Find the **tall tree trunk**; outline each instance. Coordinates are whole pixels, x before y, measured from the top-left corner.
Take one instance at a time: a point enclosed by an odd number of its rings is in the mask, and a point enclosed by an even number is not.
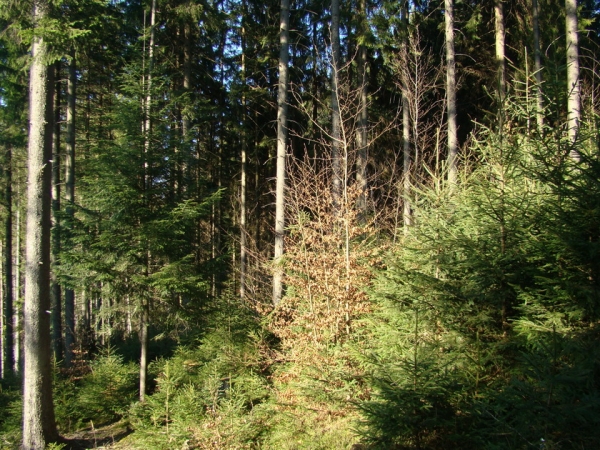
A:
[[[150,195],[152,180],[150,159],[151,119],[152,83],[152,74],[154,63],[155,30],[156,14],[156,0],[152,0],[152,4],[150,14],[150,36],[148,50],[148,72],[146,84],[146,88],[144,128],[145,135],[144,150],[144,188],[146,199],[146,206],[150,208]],[[139,388],[139,398],[141,402],[145,401],[145,396],[147,388],[148,346],[149,304],[149,299],[144,296],[141,300],[140,325],[139,337],[140,341],[140,365]],[[145,275],[149,276],[149,269],[151,257],[149,250],[147,250]]]
[[[14,370],[14,328],[13,324],[14,306],[13,279],[13,247],[12,243],[13,239],[12,202],[12,146],[8,144],[6,150],[5,170],[6,176],[6,187],[5,191],[6,209],[5,234],[6,241],[5,262],[4,273],[5,279],[5,283],[3,315],[3,344],[2,377],[5,377]]]
[[[500,106],[500,115],[502,118],[502,109],[503,111],[506,92],[506,88],[505,39],[504,14],[503,5],[503,0],[496,0],[494,8],[495,18],[495,45],[497,74],[497,93]]]
[[[288,110],[287,99],[289,55],[289,0],[281,0],[279,73],[278,92],[277,102],[278,106],[277,117],[277,141],[276,194],[275,240],[274,253],[273,296],[273,302],[276,306],[281,301],[283,290],[283,268],[281,264],[284,248],[285,211],[286,161],[287,131]]]
[[[317,34],[319,19],[316,15],[311,15],[311,26],[312,30],[311,39],[312,43],[311,50],[312,58],[313,62],[312,67],[312,79],[311,86],[312,106],[311,117],[309,125],[309,130],[315,137],[315,141],[312,145],[313,157],[317,157],[319,135],[321,131],[317,125],[318,121],[319,107],[320,107],[319,94],[320,83],[318,74],[319,68],[318,59],[319,61],[319,50]]]
[[[340,60],[340,11],[339,0],[331,0],[331,96],[332,124],[331,135],[333,180],[332,187],[333,206],[335,213],[339,215],[342,190],[341,133],[341,124],[339,100],[339,82]]]
[[[75,51],[73,47],[71,51],[71,59],[68,66],[67,87],[66,123],[65,162],[65,169],[66,231],[65,237],[69,240],[74,218],[75,184],[75,151],[76,139],[75,128],[76,106],[76,66]],[[75,341],[75,299],[74,290],[70,287],[66,287],[64,295],[64,315],[65,319],[64,342],[64,347],[65,367],[71,367],[73,356],[73,348]]]
[[[360,40],[357,51],[357,57],[359,88],[360,94],[357,133],[356,181],[358,185],[359,195],[357,207],[363,216],[367,213],[367,174],[368,152],[368,110],[367,103],[368,97],[367,74],[367,48],[365,44],[365,40],[367,31],[367,13],[366,0],[360,0],[359,6],[360,24]]]
[[[536,101],[537,107],[536,116],[538,131],[541,131],[543,126],[543,103],[542,80],[542,72],[540,39],[539,20],[539,13],[538,0],[532,0],[532,14],[534,46],[534,61],[536,84]]]
[[[183,193],[184,184],[189,166],[188,162],[192,151],[192,142],[190,138],[190,132],[191,124],[188,111],[184,108],[182,119],[182,136],[184,153],[179,158],[177,175],[178,179],[178,197],[180,200]],[[191,70],[191,27],[188,20],[184,25],[184,37],[183,60],[183,92],[192,96],[191,87],[191,81],[192,77]],[[190,173],[190,179],[192,178]]]
[[[570,156],[576,161],[580,161],[581,157],[578,151],[574,146],[578,137],[580,116],[580,91],[579,68],[578,43],[578,29],[577,0],[565,0],[566,12],[566,37],[567,59],[567,76],[568,102],[567,106],[568,128],[569,139],[572,146]]]
[[[247,227],[246,223],[247,215],[247,201],[246,197],[247,191],[247,151],[246,118],[246,38],[245,34],[246,4],[244,0],[242,6],[241,45],[242,49],[241,62],[242,94],[242,99],[241,103],[242,113],[241,122],[242,126],[241,141],[241,165],[240,188],[240,286],[240,298],[244,299],[246,295],[247,248]]]
[[[494,7],[496,46],[496,68],[498,85],[496,89],[498,98],[498,116],[500,119],[498,123],[501,134],[504,126],[504,102],[506,95],[506,63],[505,48],[506,34],[504,30],[504,9],[503,0],[496,0]]]
[[[13,343],[14,347],[13,370],[16,373],[21,372],[23,367],[22,358],[22,349],[21,328],[22,330],[21,314],[19,306],[21,299],[21,278],[22,274],[21,267],[21,229],[22,225],[21,214],[21,207],[19,199],[17,195],[16,228],[16,239],[15,274],[15,291],[14,289],[15,298],[13,320]],[[20,191],[18,184],[17,191]]]
[[[445,0],[445,29],[446,51],[446,84],[447,118],[448,148],[447,162],[448,180],[451,185],[456,183],[458,174],[457,159],[458,154],[457,133],[456,91],[455,59],[454,38],[454,0]]]
[[[404,232],[406,233],[412,222],[412,216],[410,196],[411,184],[411,160],[410,137],[410,116],[409,97],[410,93],[408,61],[409,59],[409,17],[408,2],[403,0],[402,7],[402,22],[401,63],[403,67],[401,71],[401,79],[402,90],[401,94],[403,118],[402,117],[403,135],[403,194],[403,214]]]
[[[47,444],[56,440],[58,436],[56,427],[52,397],[52,376],[50,334],[50,316],[46,313],[50,308],[50,295],[51,185],[52,130],[53,114],[52,106],[53,92],[53,78],[52,69],[47,65],[48,55],[47,45],[41,37],[35,36],[32,47],[32,63],[30,73],[29,100],[29,124],[26,253],[26,284],[24,314],[24,347],[25,359],[23,393],[23,449],[44,449]],[[49,9],[48,1],[36,0],[33,7],[33,22],[35,26],[47,17]]]
[[[51,205],[52,213],[52,234],[51,257],[51,320],[53,351],[55,361],[61,361],[63,356],[62,348],[63,344],[62,335],[62,301],[61,288],[56,274],[59,263],[59,255],[61,246],[60,213],[60,197],[61,193],[60,164],[61,155],[60,148],[60,128],[61,82],[60,78],[61,66],[60,61],[57,61],[54,68],[56,76],[56,82],[54,92],[54,114],[52,168],[52,201]]]

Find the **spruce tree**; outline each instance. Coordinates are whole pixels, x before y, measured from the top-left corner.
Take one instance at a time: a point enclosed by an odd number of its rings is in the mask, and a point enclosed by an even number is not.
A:
[[[49,14],[50,5],[43,1],[35,1],[33,10],[34,36],[32,51],[32,63],[30,71],[29,119],[27,217],[26,249],[26,284],[24,314],[24,362],[23,415],[23,448],[30,449],[43,448],[58,438],[55,421],[52,396],[52,374],[50,342],[50,317],[47,313],[50,309],[50,253],[51,175],[53,104],[53,72],[49,64],[49,53],[48,44],[40,33]]]

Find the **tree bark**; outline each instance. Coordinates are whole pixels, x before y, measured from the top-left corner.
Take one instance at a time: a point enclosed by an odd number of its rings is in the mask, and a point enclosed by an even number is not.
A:
[[[14,328],[13,324],[14,306],[13,277],[13,247],[12,243],[13,239],[12,202],[12,147],[8,143],[6,151],[5,169],[6,177],[6,188],[5,193],[6,207],[5,236],[6,242],[4,274],[5,278],[5,282],[3,316],[3,343],[2,378],[14,371]]]
[[[339,100],[339,82],[340,60],[340,13],[339,0],[331,0],[331,95],[332,123],[331,135],[332,157],[332,167],[333,175],[332,188],[333,206],[335,215],[339,214],[342,191],[342,185],[341,140],[341,124]]]
[[[58,436],[56,428],[52,397],[52,376],[50,336],[50,295],[51,183],[53,74],[47,64],[48,54],[47,45],[41,37],[37,36],[33,39],[29,94],[29,117],[27,215],[26,244],[26,284],[24,314],[24,355],[25,359],[23,393],[23,449],[44,449],[47,444],[56,440]],[[33,7],[33,22],[35,26],[47,16],[49,8],[47,1],[36,0]]]
[[[21,228],[22,226],[20,202],[17,197],[16,226],[16,239],[15,274],[15,291],[14,289],[15,298],[13,320],[13,340],[14,346],[13,371],[17,373],[21,372],[23,367],[22,358],[22,341],[20,332],[22,327],[20,308],[19,308],[21,297],[21,278],[22,274],[21,267]]]
[[[60,161],[61,157],[60,150],[60,90],[60,72],[61,66],[60,61],[57,61],[54,68],[56,76],[56,81],[54,93],[54,114],[52,168],[52,201],[51,205],[52,213],[51,274],[51,320],[53,353],[56,362],[62,360],[63,355],[62,348],[63,344],[62,335],[62,297],[61,288],[56,274],[59,263],[59,255],[61,247],[60,212],[61,205],[60,199],[61,191],[60,168]]]
[[[360,41],[358,46],[357,57],[360,96],[359,99],[359,106],[357,136],[356,181],[359,189],[358,208],[363,216],[367,213],[367,186],[368,138],[367,134],[368,126],[368,116],[367,101],[368,97],[367,74],[367,48],[365,42],[367,30],[367,13],[366,0],[360,0],[359,5],[360,9],[359,13],[360,17]]]
[[[446,51],[446,84],[447,118],[448,148],[447,162],[448,178],[449,184],[455,184],[457,180],[458,169],[457,164],[458,149],[457,140],[457,123],[456,100],[455,50],[454,47],[454,0],[445,0],[445,29]]]
[[[532,18],[534,45],[534,61],[536,84],[536,99],[537,107],[536,116],[538,131],[542,130],[544,121],[543,117],[543,103],[542,80],[541,48],[540,45],[539,16],[538,0],[532,0]]]
[[[503,0],[496,0],[494,8],[495,18],[495,47],[496,55],[497,77],[497,93],[501,111],[505,100],[506,90],[506,80],[505,47],[505,34],[504,19]]]
[[[574,146],[577,140],[579,131],[580,113],[580,88],[579,71],[578,40],[578,29],[577,0],[565,0],[566,14],[566,37],[567,59],[567,91],[568,98],[567,102],[568,134],[570,142],[572,147],[570,153],[571,158],[578,162],[581,158],[579,152]]]
[[[150,155],[151,113],[150,109],[152,98],[152,74],[154,63],[155,30],[156,16],[156,0],[152,0],[152,4],[150,14],[150,37],[148,51],[148,57],[149,63],[146,87],[144,132],[145,132],[144,153],[145,158],[144,163],[144,188],[146,199],[146,206],[150,208],[150,194],[152,182],[150,159]],[[140,318],[140,329],[139,334],[140,348],[139,401],[144,402],[147,388],[148,350],[149,300],[146,298],[142,298]],[[149,268],[151,258],[150,251],[147,249],[146,262],[146,277],[148,277],[150,272]]]
[[[276,206],[274,260],[273,287],[273,304],[277,305],[281,300],[283,291],[283,270],[281,264],[284,248],[285,210],[286,162],[287,130],[288,110],[287,99],[289,52],[289,0],[281,0],[280,37],[279,75],[277,103],[278,107],[277,116],[277,154],[276,177]]]
[[[69,240],[71,230],[73,226],[74,216],[75,186],[75,155],[76,137],[75,130],[76,108],[76,67],[75,50],[71,49],[71,59],[68,66],[67,89],[66,125],[65,160],[65,194],[66,206],[65,210],[66,214],[65,238]],[[66,287],[64,295],[64,314],[65,318],[64,343],[64,347],[65,367],[71,367],[73,356],[73,347],[75,343],[75,297],[74,290],[70,287]]]
[[[240,286],[240,297],[243,301],[246,295],[247,248],[247,226],[246,222],[247,218],[247,157],[246,114],[246,45],[245,26],[246,4],[243,0],[242,6],[241,43],[241,48],[242,52],[241,59],[241,75],[242,81],[241,122],[242,126],[241,145],[241,165],[240,188]]]
[[[401,82],[402,90],[401,94],[403,118],[402,116],[403,140],[403,186],[402,191],[404,232],[407,233],[409,228],[412,224],[412,217],[410,196],[411,184],[411,161],[410,132],[409,79],[408,61],[409,55],[409,32],[408,1],[402,2],[402,30],[401,53],[401,63],[404,67],[401,71]]]

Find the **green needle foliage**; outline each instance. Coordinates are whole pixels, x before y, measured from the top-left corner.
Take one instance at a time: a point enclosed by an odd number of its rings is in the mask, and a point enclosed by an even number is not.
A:
[[[368,350],[362,357],[374,393],[371,399],[358,405],[364,417],[359,427],[365,441],[377,448],[538,448],[541,441],[546,448],[591,448],[598,440],[597,419],[600,414],[597,337],[598,284],[599,166],[595,158],[586,156],[579,166],[568,159],[564,138],[559,134],[536,135],[518,127],[519,118],[515,113],[510,134],[483,129],[473,149],[478,166],[464,172],[460,185],[448,188],[434,178],[433,187],[419,191],[415,225],[395,249],[370,293],[377,310],[368,325]],[[584,136],[579,144],[581,154],[589,155]]]
[[[271,414],[265,404],[269,396],[267,349],[269,337],[261,330],[260,323],[249,311],[239,307],[237,298],[218,300],[210,315],[209,323],[216,324],[205,330],[197,330],[195,334],[186,338],[186,343],[180,346],[171,358],[155,360],[150,369],[156,380],[156,389],[146,402],[134,404],[130,410],[129,419],[136,432],[131,439],[137,445],[160,449],[180,448],[186,443],[197,448],[250,448],[262,439],[262,434],[266,432]]]
[[[137,378],[139,370],[134,363],[125,363],[122,357],[116,353],[114,348],[109,347],[101,351],[97,358],[90,363],[88,372],[79,379],[57,377],[55,389],[55,406],[58,424],[63,432],[69,432],[82,428],[92,422],[96,425],[100,425],[121,419],[126,416],[131,403],[137,398]]]

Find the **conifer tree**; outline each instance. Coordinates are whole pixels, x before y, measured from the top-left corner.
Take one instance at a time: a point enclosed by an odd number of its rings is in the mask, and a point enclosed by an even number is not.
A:
[[[280,33],[279,74],[277,101],[277,154],[275,199],[276,203],[275,228],[274,270],[273,279],[273,304],[277,305],[281,300],[283,292],[283,270],[281,259],[283,255],[284,247],[285,211],[286,159],[288,116],[287,92],[288,88],[289,42],[289,17],[290,11],[289,0],[281,0]]]
[[[14,301],[13,278],[13,216],[12,170],[12,143],[5,143],[6,149],[6,155],[4,159],[4,170],[6,179],[5,194],[6,208],[5,231],[5,241],[6,243],[4,255],[5,259],[3,272],[4,278],[4,293],[2,313],[3,313],[2,346],[2,373],[0,374],[2,378],[6,377],[9,373],[13,372],[15,363],[14,356]]]
[[[580,125],[581,108],[580,89],[580,77],[578,25],[577,0],[565,0],[566,22],[566,39],[567,61],[567,97],[568,101],[567,108],[567,123],[569,139],[573,147],[570,151],[570,155],[575,161],[579,161],[581,157],[579,153],[574,145],[578,137]]]
[[[543,117],[543,102],[542,79],[542,67],[541,58],[540,37],[539,14],[539,7],[538,0],[532,0],[532,15],[534,58],[535,79],[537,84],[535,92],[536,96],[536,105],[537,109],[536,114],[536,118],[538,130],[542,129],[544,120]]]
[[[503,108],[506,92],[506,72],[505,49],[505,43],[504,8],[502,0],[497,0],[494,6],[495,24],[495,42],[497,71],[498,85],[497,89],[500,108]]]
[[[358,200],[358,207],[364,214],[367,212],[368,188],[367,174],[368,156],[368,72],[367,49],[367,34],[368,24],[367,20],[368,14],[366,0],[359,1],[359,15],[357,60],[359,101],[358,121],[356,133],[357,148],[356,165],[356,180],[360,194]]]
[[[333,208],[337,209],[341,208],[342,194],[342,166],[343,162],[342,149],[342,136],[340,110],[340,76],[342,67],[341,60],[340,37],[340,0],[331,0],[331,27],[330,25],[331,52],[331,128],[332,185]]]
[[[73,227],[74,221],[75,185],[75,156],[76,134],[75,122],[76,112],[76,85],[77,81],[75,51],[74,46],[71,50],[71,57],[68,64],[66,114],[65,165],[65,195],[66,205],[65,210],[66,220],[64,238],[69,239],[72,235],[70,228]],[[73,348],[75,341],[75,294],[72,286],[66,286],[64,294],[64,323],[65,327],[64,334],[64,344],[65,366],[70,368],[73,357]]]
[[[457,120],[456,101],[456,78],[454,40],[454,0],[445,0],[445,10],[444,14],[445,20],[446,69],[446,86],[447,118],[448,150],[447,159],[448,181],[452,184],[456,183],[458,172],[457,164],[458,164]]]
[[[58,60],[54,65],[55,76],[56,81],[54,89],[53,110],[54,115],[52,145],[53,150],[52,155],[52,231],[51,254],[51,321],[53,352],[56,361],[61,361],[63,358],[63,342],[62,335],[63,331],[62,310],[62,289],[57,276],[61,243],[61,225],[60,221],[61,197],[61,179],[60,175],[61,161],[61,94],[62,90],[61,85],[61,64]]]
[[[34,35],[32,50],[32,62],[30,71],[28,169],[26,253],[26,284],[24,314],[24,358],[23,419],[23,449],[41,449],[58,439],[52,397],[52,376],[50,336],[50,296],[50,262],[51,174],[53,106],[53,74],[49,62],[48,44],[40,34],[49,13],[50,6],[45,0],[34,1],[33,13]]]

